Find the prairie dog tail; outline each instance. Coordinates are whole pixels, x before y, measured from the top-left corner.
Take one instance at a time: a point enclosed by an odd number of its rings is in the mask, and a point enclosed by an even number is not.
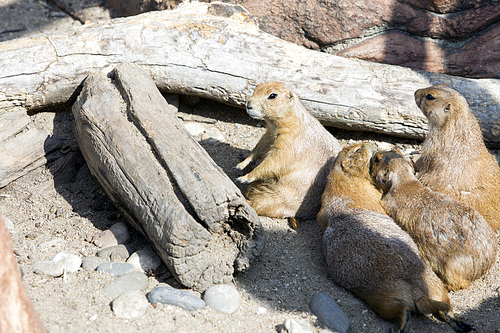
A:
[[[441,311],[443,312],[447,312],[451,310],[451,309],[450,305],[444,302],[433,300],[426,296],[423,296],[416,301],[416,305],[419,311],[423,314],[427,315],[431,314],[435,314]]]

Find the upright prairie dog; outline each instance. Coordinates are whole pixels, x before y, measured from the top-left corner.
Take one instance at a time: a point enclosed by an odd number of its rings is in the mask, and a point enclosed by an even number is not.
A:
[[[399,320],[398,332],[408,332],[410,313],[414,312],[428,315],[432,314],[445,321],[458,332],[468,332],[473,330],[472,326],[455,318],[451,308],[449,298],[442,282],[427,264],[420,258],[418,248],[409,235],[405,232],[387,215],[360,207],[361,201],[349,198],[341,189],[343,184],[350,188],[346,193],[353,193],[355,186],[359,185],[358,191],[367,197],[374,196],[370,201],[380,197],[380,191],[365,191],[370,179],[369,168],[373,147],[365,143],[346,147],[340,152],[331,170],[322,198],[322,206],[318,216],[321,225],[327,225],[322,242],[325,256],[330,273],[334,281],[363,299],[384,320]],[[366,178],[367,182],[356,181],[351,185],[350,174]],[[346,173],[346,181],[338,184],[340,178],[336,173]],[[344,164],[350,168],[342,168]]]
[[[47,333],[25,290],[22,280],[21,274],[12,249],[12,242],[8,231],[5,226],[3,217],[0,213],[0,332],[19,333]]]
[[[303,106],[297,94],[283,84],[276,82],[268,82],[257,85],[253,94],[247,101],[247,112],[252,118],[265,120],[267,130],[250,154],[245,160],[238,164],[236,168],[243,169],[250,165],[254,166],[252,171],[236,179],[244,183],[250,183],[247,195],[247,199],[258,215],[276,218],[289,218],[293,227],[297,227],[296,218],[313,219],[319,210],[321,203],[321,198],[329,165],[341,149],[341,145]]]
[[[456,91],[442,84],[415,91],[415,101],[428,120],[429,131],[422,147],[422,156],[415,164],[415,169],[418,173],[418,178],[424,186],[429,186],[432,190],[450,195],[450,196],[475,208],[489,223],[496,232],[500,227],[500,169],[497,161],[489,152],[485,146],[482,133],[478,122],[470,110],[465,98]]]
[[[384,191],[382,203],[388,215],[392,217],[400,227],[410,234],[420,250],[421,257],[443,281],[448,290],[455,290],[467,288],[471,282],[485,274],[490,267],[495,263],[498,244],[495,233],[489,224],[476,210],[469,206],[459,202],[447,195],[433,191],[424,185],[414,176],[412,167],[398,151],[379,151],[373,155],[372,160],[371,173],[375,181]]]

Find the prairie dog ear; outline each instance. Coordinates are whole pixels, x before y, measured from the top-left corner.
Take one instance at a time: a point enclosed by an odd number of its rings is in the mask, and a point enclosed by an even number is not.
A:
[[[444,107],[444,112],[446,113],[452,110],[452,105],[453,104],[449,103]]]
[[[291,91],[287,91],[286,97],[287,97],[289,101],[292,101],[294,98],[293,92]]]
[[[347,159],[343,159],[345,160],[342,160],[341,164],[342,168],[344,171],[349,169],[350,165],[349,161]]]

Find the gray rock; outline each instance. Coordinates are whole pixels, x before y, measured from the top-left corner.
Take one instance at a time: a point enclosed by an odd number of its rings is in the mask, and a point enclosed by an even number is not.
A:
[[[34,273],[36,274],[45,275],[53,277],[57,277],[62,276],[64,272],[64,268],[62,263],[53,261],[41,261],[35,263],[32,268]]]
[[[321,324],[329,328],[340,333],[345,333],[350,332],[351,327],[351,323],[349,319],[331,296],[325,293],[317,293],[312,299],[309,305],[311,310],[314,315],[316,315]]]
[[[148,278],[144,273],[140,272],[132,272],[116,279],[105,285],[103,289],[103,293],[109,298],[114,299],[124,293],[135,290],[146,290],[148,283]]]
[[[52,261],[60,263],[66,271],[67,272],[77,272],[80,267],[82,263],[82,259],[78,256],[67,251],[61,251],[52,257],[51,260]]]
[[[127,263],[117,262],[109,262],[107,261],[102,263],[95,269],[99,272],[102,272],[110,274],[119,277],[129,273],[133,271],[135,269],[134,268],[131,264]]]
[[[111,246],[98,251],[96,255],[99,257],[110,259],[116,259],[117,257],[122,259],[123,260],[127,260],[134,251],[134,250],[131,246],[122,244],[118,244],[120,245]]]
[[[279,332],[282,333],[311,333],[315,332],[315,327],[314,327],[306,321],[301,319],[297,320],[291,318],[287,318],[281,326]]]
[[[123,222],[118,222],[112,226],[107,230],[100,233],[94,237],[94,244],[99,247],[104,248],[120,244],[126,244],[130,242],[131,238],[127,225]]]
[[[207,289],[204,294],[203,298],[206,304],[218,312],[230,314],[236,312],[239,308],[241,304],[241,297],[237,289],[232,285],[225,284],[227,285],[215,285]]]
[[[152,304],[159,303],[175,305],[180,307],[188,311],[193,311],[201,309],[205,307],[205,302],[201,299],[197,297],[189,292],[181,290],[176,289],[172,287],[164,285],[165,286],[159,286],[155,288],[147,295],[148,299]]]
[[[122,294],[112,301],[111,307],[116,316],[120,318],[130,319],[142,317],[146,311],[149,306],[149,302],[144,294],[141,290],[134,290]]]
[[[153,270],[159,267],[162,263],[161,259],[150,245],[142,250],[134,252],[129,258],[126,262],[134,266],[134,268],[140,271]]]
[[[94,256],[90,256],[85,258],[82,260],[82,267],[86,270],[88,270],[92,271],[96,270],[99,265],[106,261],[106,259],[104,258]]]

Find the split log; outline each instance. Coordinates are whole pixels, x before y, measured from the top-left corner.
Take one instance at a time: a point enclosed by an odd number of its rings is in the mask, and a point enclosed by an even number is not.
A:
[[[171,105],[164,99],[147,72],[132,64],[122,64],[113,71],[113,81],[102,72],[93,72],[85,81],[82,92],[72,109],[74,117],[74,132],[81,150],[93,175],[97,178],[114,203],[133,226],[148,238],[178,281],[185,286],[202,291],[214,284],[226,283],[232,280],[234,272],[248,269],[251,260],[263,249],[265,235],[258,217],[239,190],[188,132],[177,118]]]
[[[467,98],[480,121],[487,141],[496,146],[500,146],[500,81],[493,79],[468,79],[413,70],[394,66],[347,59],[306,49],[262,32],[248,17],[248,13],[240,7],[216,2],[183,4],[173,11],[152,12],[99,24],[87,25],[45,35],[0,43],[0,109],[17,105],[32,110],[52,108],[72,101],[76,90],[88,73],[97,70],[108,71],[119,62],[134,62],[148,69],[160,90],[202,96],[241,107],[257,83],[274,80],[285,82],[301,96],[306,107],[325,125],[349,129],[371,131],[412,138],[422,139],[426,131],[426,120],[414,103],[413,94],[417,89],[436,83],[444,83],[455,88]],[[212,15],[221,13],[227,17]]]

